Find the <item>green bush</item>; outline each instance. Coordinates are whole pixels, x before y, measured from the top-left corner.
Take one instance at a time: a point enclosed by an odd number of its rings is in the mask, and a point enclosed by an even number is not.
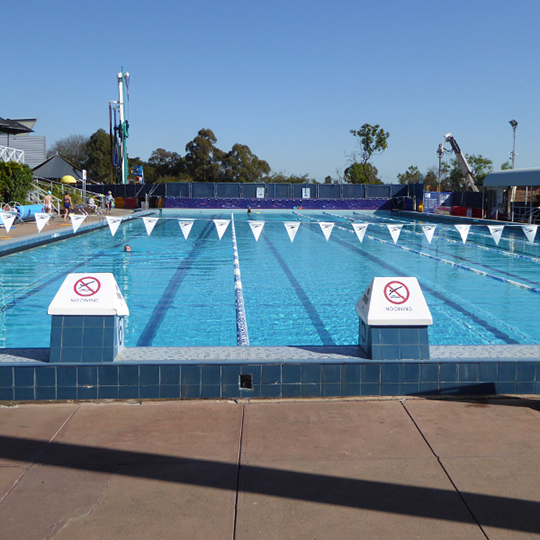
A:
[[[0,162],[0,201],[7,202],[16,201],[22,203],[26,201],[27,195],[32,185],[32,173],[30,168],[26,165],[15,162]]]

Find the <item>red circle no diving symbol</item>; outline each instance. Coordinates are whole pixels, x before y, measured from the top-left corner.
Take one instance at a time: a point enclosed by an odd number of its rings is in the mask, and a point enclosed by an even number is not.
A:
[[[100,290],[101,284],[97,278],[88,276],[79,279],[74,286],[74,291],[77,295],[85,297],[93,296]]]
[[[406,302],[409,298],[410,294],[408,288],[402,283],[398,281],[392,281],[385,285],[384,290],[384,295],[388,301],[394,304],[402,304]]]

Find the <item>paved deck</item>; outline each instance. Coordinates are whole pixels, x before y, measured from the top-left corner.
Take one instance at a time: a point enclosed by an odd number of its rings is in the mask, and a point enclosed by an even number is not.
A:
[[[428,400],[424,399],[263,401],[180,401],[31,404],[0,408],[0,540],[12,540],[233,539],[437,539],[496,540],[540,538],[540,399],[506,399],[484,400]]]

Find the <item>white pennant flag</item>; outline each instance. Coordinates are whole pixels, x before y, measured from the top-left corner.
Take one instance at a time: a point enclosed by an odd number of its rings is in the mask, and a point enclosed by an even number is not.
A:
[[[185,239],[187,240],[194,222],[193,220],[178,220],[179,225]]]
[[[249,223],[251,230],[254,236],[256,241],[258,241],[265,223],[264,221],[251,221],[247,222]]]
[[[11,213],[7,212],[0,212],[0,216],[3,224],[6,230],[6,234],[10,229],[11,228],[13,223],[16,218],[16,214]]]
[[[397,244],[397,241],[400,235],[401,229],[402,229],[402,225],[393,225],[387,224],[388,229],[394,242],[394,244]]]
[[[358,238],[361,243],[363,242],[364,238],[368,225],[367,223],[352,223],[353,228]]]
[[[286,229],[291,242],[293,242],[297,232],[300,225],[300,222],[284,222],[284,225]]]
[[[50,219],[51,215],[47,213],[35,213],[36,227],[37,225],[38,232],[41,232],[44,227]]]
[[[455,226],[459,233],[462,239],[463,244],[465,244],[469,233],[470,227],[470,225],[462,224],[456,224]]]
[[[150,217],[143,217],[143,221],[146,229],[147,235],[150,236],[153,230],[159,219],[160,218]]]
[[[530,244],[534,243],[535,238],[537,231],[538,225],[522,225],[522,229],[528,240]]]
[[[330,222],[319,222],[319,224],[324,235],[327,241],[328,241],[333,229],[334,225],[334,223]]]
[[[219,239],[221,240],[223,236],[224,233],[228,227],[230,220],[223,220],[216,219],[212,220],[214,221],[218,234]]]
[[[504,225],[489,225],[488,227],[493,238],[497,246],[499,244],[502,234],[503,233]]]
[[[79,228],[86,218],[88,216],[84,215],[74,214],[70,214],[70,217],[73,229],[73,232],[76,233]]]
[[[118,229],[121,222],[122,222],[122,218],[118,217],[106,216],[107,221],[112,235],[113,236],[115,235]]]
[[[425,225],[421,227],[427,239],[429,244],[431,244],[434,234],[436,227],[437,226],[429,225]]]

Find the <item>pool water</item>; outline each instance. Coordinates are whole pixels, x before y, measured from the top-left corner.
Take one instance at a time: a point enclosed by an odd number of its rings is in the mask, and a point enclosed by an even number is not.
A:
[[[375,276],[417,276],[435,322],[429,330],[431,345],[516,344],[540,344],[538,324],[540,313],[540,246],[537,239],[531,246],[520,229],[507,227],[497,247],[486,226],[473,226],[464,245],[456,228],[449,224],[438,224],[432,243],[428,244],[419,221],[403,219],[389,213],[338,211],[322,213],[265,210],[248,216],[244,211],[234,211],[236,231],[250,346],[297,345],[350,345],[358,343],[358,317],[353,307]],[[236,346],[236,318],[231,225],[220,241],[212,219],[230,219],[231,211],[195,210],[166,210],[149,237],[141,219],[123,223],[113,238],[108,228],[3,257],[0,267],[0,347],[49,347],[51,319],[46,310],[67,274],[74,272],[113,272],[131,313],[126,322],[126,346]],[[359,242],[348,219],[370,223],[363,243]],[[259,242],[255,241],[247,219],[266,221]],[[195,220],[188,240],[184,239],[177,220],[186,217]],[[302,222],[292,243],[283,224],[286,220]],[[394,244],[386,224],[403,224],[398,243]],[[319,222],[335,222],[330,240],[325,240]],[[128,254],[122,250],[127,242],[133,249]]]

